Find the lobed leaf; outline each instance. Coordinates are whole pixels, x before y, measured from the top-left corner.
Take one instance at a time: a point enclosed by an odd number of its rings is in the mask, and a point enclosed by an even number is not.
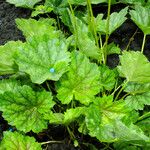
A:
[[[116,75],[115,71],[110,69],[106,66],[102,65],[104,66],[100,66],[99,68],[100,72],[100,86],[103,90],[103,88],[106,90],[112,90],[114,88],[116,81]]]
[[[5,0],[8,2],[15,5],[17,7],[22,7],[29,8],[33,8],[33,6],[37,3],[41,1],[42,0]]]
[[[28,38],[34,36],[34,35],[43,36],[44,34],[48,34],[51,37],[58,37],[60,33],[58,33],[52,25],[55,23],[53,19],[39,19],[38,21],[34,19],[30,19],[32,18],[28,19],[16,19],[16,23],[18,28],[23,32],[24,36]]]
[[[0,94],[2,94],[7,91],[15,91],[18,87],[19,85],[20,87],[20,82],[16,80],[8,79],[3,79],[5,80],[0,80]]]
[[[67,124],[71,122],[78,120],[76,119],[78,118],[85,113],[86,109],[85,107],[77,107],[75,108],[67,109],[67,110],[64,114],[64,123]]]
[[[32,130],[33,132],[37,133],[41,131],[46,128],[47,128],[47,119],[46,121],[43,117],[43,114],[48,113],[51,108],[53,107],[54,103],[52,100],[52,97],[50,92],[43,91],[39,92],[37,92],[33,91],[31,87],[25,85],[23,86],[18,86],[15,91],[9,91],[4,93],[0,95],[0,111],[3,111],[3,117],[7,120],[10,125],[15,126],[16,126],[17,129],[21,131],[28,132]]]
[[[130,10],[131,19],[132,19],[143,32],[145,35],[150,34],[150,9],[142,6],[137,5],[136,7],[135,5],[135,10]]]
[[[127,108],[125,102],[120,100],[120,101],[113,102],[113,97],[111,96],[105,96],[101,98],[100,97],[95,100],[94,103],[95,104],[91,104],[85,113],[85,120],[87,128],[89,131],[90,136],[98,138],[100,141],[105,142],[112,142],[118,140],[119,140],[120,137],[115,134],[117,134],[115,129],[114,128],[114,124],[115,120],[120,121],[125,117],[129,116],[129,114],[131,110]]]
[[[145,104],[146,105],[150,105],[150,83],[143,84],[135,83],[131,83],[127,84],[127,85],[125,89],[126,92],[128,92],[128,94],[131,94],[125,98],[125,101],[128,106],[129,107],[133,109],[139,110],[143,110]]]
[[[122,65],[118,66],[118,70],[120,74],[120,76],[125,77],[127,80],[127,82],[133,82],[142,83],[146,83],[150,82],[150,75],[149,77],[150,71],[150,63],[147,59],[142,53],[138,52],[131,51],[129,52],[123,52],[123,54],[124,55],[120,56],[120,60],[121,64]]]
[[[69,71],[61,78],[59,83],[56,85],[58,85],[57,94],[58,99],[64,104],[67,104],[71,102],[74,98],[79,101],[83,104],[88,104],[93,100],[94,96],[94,95],[98,94],[100,90],[99,83],[99,73],[98,66],[95,64],[90,62],[88,58],[83,54],[80,52],[74,51],[76,52],[72,52],[71,57],[71,63],[69,67]]]
[[[65,39],[62,39],[50,37],[47,35],[42,35],[44,36],[36,37],[38,36],[33,36],[25,45],[24,47],[20,48],[20,50],[17,54],[16,52],[15,59],[16,62],[19,66],[19,70],[26,73],[30,75],[32,82],[35,83],[40,84],[47,80],[52,80],[57,81],[68,69],[68,64],[70,60],[69,55],[70,57],[70,53],[68,52],[67,51],[68,47],[66,42]]]
[[[20,47],[24,44],[20,41],[15,41],[17,42],[11,41],[2,46],[0,46],[0,75],[11,74],[16,73],[18,70],[17,66],[15,66],[14,60],[13,56],[16,51],[18,51],[19,47]]]
[[[111,34],[119,27],[124,23],[127,18],[125,16],[127,15],[128,7],[127,7],[123,9],[119,12],[115,12],[110,15],[109,28],[109,34],[108,32],[109,36]],[[99,14],[96,19],[97,29],[97,31],[101,32],[102,34],[106,34],[107,32],[107,19],[102,19],[103,15],[101,14]]]
[[[42,144],[37,143],[33,137],[26,136],[21,134],[17,132],[12,132],[14,133],[7,131],[6,132],[5,130],[4,135],[2,142],[1,148],[3,148],[3,150],[42,150],[41,145]]]

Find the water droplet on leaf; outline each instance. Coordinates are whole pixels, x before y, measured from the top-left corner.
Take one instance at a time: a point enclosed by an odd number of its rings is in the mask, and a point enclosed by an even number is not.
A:
[[[50,72],[53,73],[55,72],[55,69],[54,68],[50,68]]]

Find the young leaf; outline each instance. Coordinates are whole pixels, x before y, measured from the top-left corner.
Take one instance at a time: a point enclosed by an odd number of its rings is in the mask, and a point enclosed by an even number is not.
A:
[[[12,132],[6,131],[4,132],[4,136],[3,138],[1,148],[2,146],[3,150],[42,150],[41,145],[42,144],[37,143],[33,137],[26,136],[21,134],[17,132]]]
[[[114,87],[116,81],[115,77],[116,79],[116,74],[114,70],[110,70],[108,67],[103,65],[104,66],[100,66],[99,68],[100,72],[100,86],[103,90],[103,88],[106,90],[112,90]]]
[[[58,93],[57,97],[63,104],[67,104],[71,102],[72,99],[73,101],[73,96],[75,96],[75,99],[79,101],[83,104],[88,104],[93,100],[94,96],[95,95],[100,91],[99,82],[99,72],[98,67],[96,64],[92,63],[90,63],[88,58],[83,54],[80,52],[74,51],[76,52],[72,52],[71,57],[71,63],[69,68],[69,72],[63,77],[60,80],[57,91]]]
[[[0,80],[0,94],[2,94],[7,91],[12,91],[17,89],[18,87],[19,85],[20,87],[20,82],[16,80],[8,79],[3,79],[5,80]]]
[[[85,107],[75,107],[77,108],[72,108],[67,110],[64,114],[64,122],[65,124],[69,124],[69,123],[74,121],[77,120],[78,117],[79,119],[80,115],[84,114],[86,110]]]
[[[50,92],[43,91],[39,92],[36,92],[31,89],[31,87],[24,85],[23,87],[19,86],[16,90],[12,91],[5,92],[5,93],[0,95],[0,111],[3,111],[3,117],[7,120],[10,125],[15,126],[16,126],[17,129],[26,132],[28,132],[32,130],[33,132],[37,133],[41,131],[46,128],[47,128],[47,119],[46,121],[43,117],[43,114],[48,113],[51,107],[52,108],[54,104],[53,100],[52,102],[52,97]]]
[[[128,106],[129,107],[133,109],[139,110],[143,110],[145,104],[146,105],[150,105],[150,83],[145,84],[131,83],[127,85],[125,89],[125,91],[129,93],[130,95],[125,98],[125,101]]]
[[[104,47],[106,50],[107,55],[116,54],[120,54],[121,53],[121,49],[117,46],[116,47],[115,42],[114,44],[113,42],[109,44],[105,47]]]
[[[20,41],[15,41],[17,42],[11,41],[2,46],[0,46],[0,75],[11,74],[15,73],[16,71],[17,73],[17,69],[18,69],[16,65],[15,67],[14,60],[13,56],[16,51],[18,51],[19,47],[23,45],[24,44]]]
[[[26,43],[24,47],[20,48],[20,50],[15,56],[15,60],[16,62],[19,66],[19,70],[20,70],[29,74],[33,83],[41,84],[42,83],[46,80],[52,80],[57,81],[68,69],[68,64],[70,60],[69,58],[70,54],[71,53],[67,52],[68,47],[66,42],[65,39],[61,38],[63,39],[49,37],[48,35],[44,35],[39,37],[34,36]]]
[[[38,20],[33,19],[29,18],[31,19],[16,19],[16,23],[18,28],[23,32],[24,36],[28,38],[29,37],[31,37],[35,35],[41,36],[45,34],[47,34],[51,36],[58,37],[57,34],[59,33],[57,33],[52,25],[55,23],[53,19],[41,19],[37,21]]]
[[[132,19],[143,32],[145,35],[150,34],[150,9],[142,6],[137,5],[136,7],[135,5],[135,10],[130,10],[131,19]]]
[[[116,12],[112,13],[110,16],[109,29],[109,33],[108,33],[109,35],[113,32],[124,23],[127,18],[125,17],[127,13],[128,9],[128,7],[127,7],[123,9],[119,12],[120,13]],[[102,14],[99,14],[96,19],[97,29],[97,31],[102,32],[100,33],[106,34],[107,32],[107,19],[103,19],[102,21]]]
[[[121,64],[122,65],[118,66],[118,70],[120,74],[120,76],[125,77],[129,83],[130,82],[144,83],[149,82],[150,82],[150,63],[147,59],[142,53],[138,52],[131,51],[129,52],[123,52],[123,54],[124,55],[120,56],[120,60]]]
[[[130,110],[124,105],[126,105],[125,102],[120,100],[120,101],[113,102],[113,97],[111,96],[105,97],[107,96],[101,98],[97,98],[94,102],[94,104],[91,104],[85,113],[85,120],[88,131],[89,129],[89,133],[93,138],[93,136],[97,138],[101,141],[106,142],[111,142],[115,140],[117,140],[118,137],[116,137],[114,129],[114,124],[112,123],[116,120],[120,120],[124,117],[129,115]]]
[[[70,11],[67,9],[66,9],[61,16],[61,18],[65,25],[67,25],[70,29],[70,30],[73,34],[74,40],[76,45],[79,49],[81,51],[87,56],[92,58],[94,59],[101,60],[102,56],[101,55],[100,49],[96,46],[96,43],[94,37],[92,33],[89,29],[87,24],[85,22],[87,21],[82,21],[86,19],[80,19],[72,15]]]
[[[33,6],[37,3],[41,1],[42,0],[5,0],[8,2],[15,5],[17,7],[22,7],[29,8],[33,8]]]
[[[41,14],[50,13],[53,9],[51,7],[47,7],[44,5],[38,5],[40,6],[36,6],[34,11],[32,12],[31,16],[33,17],[37,16]]]
[[[44,119],[49,120],[49,123],[52,124],[63,124],[64,116],[64,114],[60,113],[53,113],[51,110],[51,112],[44,114]]]

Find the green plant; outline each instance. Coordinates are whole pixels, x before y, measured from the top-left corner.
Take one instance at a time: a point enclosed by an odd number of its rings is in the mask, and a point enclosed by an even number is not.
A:
[[[101,142],[104,143],[109,150],[109,143],[114,143],[114,148],[117,149],[139,148],[148,149],[150,145],[150,137],[149,139],[150,130],[146,130],[145,122],[149,122],[150,112],[145,109],[145,105],[150,105],[150,63],[143,54],[144,45],[140,52],[128,51],[121,52],[120,48],[113,43],[108,43],[109,36],[120,26],[125,22],[129,7],[124,8],[119,12],[115,12],[110,14],[111,4],[116,2],[108,0],[108,11],[107,18],[103,20],[103,13],[94,18],[91,4],[97,4],[107,1],[87,0],[83,0],[77,1],[73,0],[59,1],[54,1],[47,0],[43,6],[36,6],[35,11],[31,14],[34,16],[41,14],[39,8],[43,9],[45,13],[53,11],[60,17],[55,20],[51,18],[40,18],[39,20],[31,19],[17,19],[16,23],[18,27],[23,33],[26,38],[26,42],[16,41],[18,42],[9,42],[0,47],[0,52],[1,56],[0,63],[0,75],[10,74],[9,79],[4,79],[0,81],[0,109],[4,118],[10,125],[15,126],[17,131],[13,133],[5,132],[1,147],[4,149],[36,149],[41,149],[41,145],[46,143],[37,143],[33,138],[25,136],[27,132],[32,131],[36,134],[48,128],[48,124],[61,124],[66,127],[72,139],[78,145],[77,139],[74,134],[70,129],[72,122],[76,122],[78,127],[78,131],[96,138]],[[141,11],[145,14],[148,10],[141,6],[137,6],[134,10],[130,10],[131,19],[141,28],[145,35],[149,34],[148,28],[148,23],[143,27],[143,21],[135,16]],[[107,65],[107,56],[114,53],[119,54],[120,59],[120,63],[115,69],[110,69]],[[18,6],[24,6],[32,8],[38,1],[34,1],[30,6],[27,0],[26,3],[20,4],[19,1],[10,1]],[[60,19],[64,26],[68,27],[70,31],[66,34],[61,29],[60,22],[56,23]],[[78,5],[82,5],[86,8],[86,12],[75,11],[74,6],[78,7]],[[10,147],[8,146],[14,144],[8,141],[9,136],[17,145]],[[54,105],[58,106],[58,102],[61,107],[55,109]],[[102,36],[106,36],[104,42]],[[32,143],[34,145],[28,145],[28,142]],[[148,18],[146,18],[146,22],[149,22]],[[141,115],[140,111],[144,112]]]

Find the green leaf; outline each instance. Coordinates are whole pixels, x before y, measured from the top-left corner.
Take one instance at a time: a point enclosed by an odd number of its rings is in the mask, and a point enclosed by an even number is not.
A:
[[[103,88],[106,90],[112,90],[113,89],[116,82],[116,78],[115,80],[116,76],[116,74],[114,70],[109,69],[108,67],[103,65],[104,66],[100,66],[99,68],[100,72],[100,86],[103,90]]]
[[[92,32],[89,30],[88,25],[86,25],[83,21],[76,17],[76,18],[70,14],[71,16],[71,20],[74,30],[75,30],[74,37],[77,43],[77,45],[80,51],[82,51],[85,55],[94,59],[100,60],[102,59],[102,55],[99,48],[96,46],[95,39]],[[74,20],[76,20],[76,24],[74,28]]]
[[[13,56],[16,51],[18,51],[19,47],[20,47],[24,44],[20,41],[15,41],[17,42],[11,41],[9,42],[4,45],[0,46],[0,75],[11,74],[12,74],[18,71],[18,69],[16,65],[15,67],[14,60]]]
[[[41,14],[50,13],[53,9],[51,7],[47,7],[43,5],[38,5],[40,6],[36,6],[34,11],[32,12],[31,16],[33,17],[37,16]]]
[[[68,64],[70,60],[69,58],[70,54],[67,50],[68,48],[66,40],[62,38],[55,38],[51,37],[48,35],[38,37],[34,36],[26,43],[24,47],[20,48],[20,51],[16,54],[15,58],[16,62],[19,66],[19,70],[23,72],[25,72],[30,75],[32,82],[35,83],[40,84],[47,80],[52,80],[57,81],[68,69]]]
[[[55,30],[53,26],[52,25],[56,22],[52,19],[41,19],[37,21],[38,20],[33,19],[29,18],[31,19],[16,19],[16,23],[18,28],[22,31],[25,36],[25,37],[29,38],[27,37],[31,37],[35,35],[42,36],[45,34],[47,34],[51,36],[52,38],[52,36],[56,37],[58,33]]]
[[[52,124],[63,124],[64,116],[64,114],[60,113],[56,113],[50,112],[45,114],[44,115],[44,119],[49,120],[49,123]]]
[[[42,150],[41,145],[40,143],[37,143],[33,137],[26,136],[21,134],[17,132],[13,132],[5,131],[4,133],[4,137],[2,141],[2,144],[3,150]]]
[[[128,94],[131,94],[125,98],[125,101],[130,108],[138,110],[139,108],[139,110],[143,110],[145,104],[146,105],[150,105],[150,83],[145,84],[133,83],[128,83],[125,89],[123,90],[126,92],[128,92]]]
[[[76,52],[72,52],[71,57],[71,63],[69,67],[69,70],[66,75],[61,78],[59,83],[58,84],[58,88],[57,90],[58,94],[57,96],[60,101],[64,104],[67,104],[71,102],[71,99],[72,101],[74,96],[76,100],[80,101],[80,103],[84,104],[88,104],[93,100],[94,96],[94,95],[98,94],[100,90],[99,83],[99,72],[98,67],[96,64],[89,62],[89,60],[85,55],[80,52],[74,51]]]
[[[120,56],[120,60],[121,64],[122,65],[118,66],[118,70],[120,74],[120,76],[125,77],[127,80],[127,82],[132,82],[143,83],[150,82],[150,75],[149,77],[150,71],[150,63],[147,59],[142,53],[138,52],[131,51],[129,52],[123,52],[123,54],[124,55]]]
[[[136,126],[137,125],[143,130],[146,135],[150,137],[150,118],[148,115],[148,117],[138,122],[137,122]]]
[[[115,121],[114,126],[114,127],[117,137],[120,137],[118,138],[122,141],[134,141],[138,140],[141,141],[141,140],[146,142],[150,141],[150,138],[145,135],[144,134],[142,130],[137,126],[133,124],[131,124],[128,126],[127,126],[123,123],[120,121]]]
[[[148,142],[147,143],[143,141],[135,141],[131,140],[133,141],[123,141],[115,142],[113,145],[115,150],[141,150],[141,149],[145,150],[149,150],[149,146],[150,146]]]
[[[108,33],[109,35],[113,33],[111,32],[113,32],[124,23],[127,18],[125,17],[127,13],[128,9],[128,7],[127,7],[123,9],[119,12],[115,12],[110,15],[109,29],[109,33]],[[107,19],[104,19],[102,20],[103,15],[101,14],[99,14],[96,18],[96,23],[97,25],[96,30],[102,33],[102,34],[106,34],[107,32]]]
[[[130,10],[131,19],[135,22],[138,27],[142,30],[145,35],[150,34],[150,9],[142,6],[137,5],[136,7],[135,5],[135,10]]]
[[[15,91],[18,87],[19,85],[20,87],[20,82],[16,80],[8,79],[3,79],[5,80],[0,80],[0,94],[2,94],[7,91]]]
[[[116,47],[115,42],[114,44],[113,42],[109,44],[105,47],[104,47],[106,50],[107,55],[116,54],[120,54],[121,53],[121,49],[117,46]]]
[[[139,4],[144,5],[145,4],[145,0],[120,0],[118,1],[126,4],[128,4],[126,3],[137,5]]]
[[[17,7],[22,7],[29,8],[33,8],[33,6],[37,3],[41,1],[42,0],[5,0],[8,2],[15,5]]]
[[[64,10],[62,16],[61,14],[61,18],[65,25],[67,25],[70,29],[70,30],[73,34],[74,39],[75,43],[75,47],[76,46],[78,47],[80,51],[82,51],[85,55],[94,59],[100,60],[102,59],[102,55],[100,51],[99,47],[96,46],[95,38],[94,37],[92,32],[91,32],[93,29],[90,31],[88,25],[86,24],[86,20],[84,17],[80,17],[80,19],[77,17],[73,16],[69,9],[65,9],[67,10]]]
[[[65,124],[69,124],[69,123],[77,120],[77,118],[78,118],[83,114],[84,114],[86,110],[85,107],[77,107],[75,108],[67,109],[67,110],[64,114],[64,122]]]
[[[48,113],[51,107],[52,108],[54,104],[53,100],[52,102],[52,97],[50,92],[43,91],[39,92],[36,92],[31,89],[31,87],[24,85],[23,87],[19,86],[16,90],[12,91],[5,92],[5,93],[0,95],[0,111],[3,111],[3,117],[7,120],[10,125],[15,126],[16,126],[17,129],[26,132],[28,132],[32,130],[33,132],[37,133],[41,131],[46,128],[47,128],[47,119],[46,121],[43,117],[43,114]]]
[[[130,111],[126,106],[125,102],[120,100],[120,101],[113,102],[113,97],[111,96],[105,96],[101,98],[100,97],[95,100],[93,105],[92,103],[87,110],[85,116],[85,120],[87,128],[89,131],[90,136],[95,137],[101,141],[106,142],[112,142],[118,140],[119,137],[117,136],[116,135],[114,128],[114,121],[117,120],[119,120],[118,121],[122,119],[126,116],[129,116]]]

